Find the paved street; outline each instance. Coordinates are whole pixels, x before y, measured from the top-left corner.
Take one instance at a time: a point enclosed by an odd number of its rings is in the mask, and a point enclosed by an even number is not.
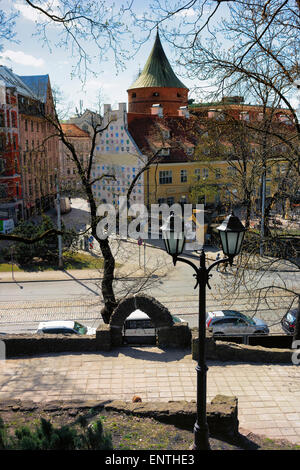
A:
[[[0,400],[17,399],[47,402],[55,400],[108,400],[119,399],[131,402],[133,395],[139,395],[144,402],[150,401],[165,402],[171,400],[185,400],[190,401],[196,399],[196,363],[189,354],[182,350],[164,351],[154,347],[125,347],[108,353],[88,354],[61,354],[19,359],[0,361]],[[238,397],[238,415],[241,433],[251,432],[271,438],[287,439],[293,443],[300,444],[300,367],[291,364],[283,365],[223,363],[208,361],[208,402],[218,394]]]
[[[11,273],[0,273],[0,331],[7,332],[34,331],[39,321],[54,319],[76,319],[85,323],[90,326],[97,326],[101,320],[99,313],[102,307],[101,282],[102,272],[95,270],[73,270],[65,272],[53,271],[48,271],[36,273],[27,273],[15,272],[13,278]],[[198,293],[194,288],[195,283],[191,267],[179,262],[174,266],[161,250],[146,247],[150,273],[154,269],[148,280],[146,293],[155,297],[168,307],[172,314],[179,315],[193,327],[197,325],[198,303]],[[234,295],[225,295],[224,282],[233,280],[232,274],[223,274],[215,271],[210,282],[212,289],[207,289],[207,310],[214,310],[228,308],[239,310],[249,315],[265,320],[273,333],[281,332],[281,327],[279,322],[290,303],[291,298],[288,293],[280,292],[271,292],[258,304],[255,296],[251,296],[245,291],[238,292]],[[126,275],[126,280],[115,280],[115,291],[120,295],[121,289],[129,290],[138,284],[146,281],[143,267],[125,262],[121,269],[117,271],[116,278]],[[291,281],[288,276],[292,273],[287,273],[285,282],[294,284],[298,281],[294,274]],[[212,251],[208,251],[207,255],[210,263],[215,255]],[[134,260],[134,251],[138,250],[137,246],[130,244],[129,248],[133,249],[132,260]],[[122,249],[119,254],[125,252],[129,250]],[[155,271],[157,265],[160,260],[159,269]]]

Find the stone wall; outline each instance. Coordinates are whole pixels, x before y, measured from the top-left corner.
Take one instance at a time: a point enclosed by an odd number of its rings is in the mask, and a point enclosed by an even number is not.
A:
[[[119,303],[112,315],[109,323],[111,344],[112,347],[120,347],[122,344],[122,330],[124,322],[129,315],[136,310],[140,310],[148,315],[157,330],[157,345],[160,347],[190,347],[191,341],[191,334],[187,323],[174,323],[172,316],[167,308],[154,298],[146,295],[135,295],[126,298]],[[101,326],[97,332],[99,345],[102,342],[101,336],[105,334]]]
[[[157,402],[135,403],[116,400],[107,402],[95,401],[57,401],[42,403],[35,402],[27,400],[2,400],[0,404],[0,412],[3,413],[11,411],[24,413],[43,412],[50,414],[68,410],[70,415],[75,416],[79,410],[102,410],[113,411],[141,417],[149,417],[166,424],[172,424],[178,427],[185,429],[193,430],[196,419],[196,402],[181,401],[175,402]],[[238,433],[238,403],[237,398],[217,395],[207,407],[207,418],[210,436],[235,437]]]
[[[221,341],[216,341],[211,337],[206,337],[206,359],[211,360],[215,360],[224,362],[228,361],[249,363],[253,362],[266,363],[291,363],[291,356],[292,352],[291,349],[275,348],[266,348],[262,346],[254,346]],[[197,361],[198,359],[198,339],[193,333],[192,346],[192,358]]]

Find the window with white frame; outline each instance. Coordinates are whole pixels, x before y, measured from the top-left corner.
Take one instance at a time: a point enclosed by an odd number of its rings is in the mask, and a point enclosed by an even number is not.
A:
[[[161,170],[163,171],[159,171],[159,184],[172,184],[172,170]]]
[[[221,170],[220,168],[216,168],[215,171],[215,175],[216,179],[220,179],[221,177]]]
[[[180,174],[180,179],[182,183],[188,182],[187,181],[187,170],[185,169],[181,169]]]
[[[196,168],[195,171],[195,176],[197,180],[198,181],[199,181],[201,176],[201,172],[200,168]]]

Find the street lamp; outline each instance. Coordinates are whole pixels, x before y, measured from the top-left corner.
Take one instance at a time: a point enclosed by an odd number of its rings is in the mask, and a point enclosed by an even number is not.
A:
[[[184,229],[181,224],[176,223],[174,212],[161,228],[164,242],[167,253],[172,256],[174,265],[177,261],[181,261],[191,266],[195,272],[196,283],[195,288],[199,285],[199,305],[198,328],[198,363],[196,367],[197,375],[197,417],[194,429],[194,450],[208,450],[210,447],[206,411],[206,378],[207,370],[205,354],[206,320],[206,285],[211,288],[208,282],[211,276],[210,272],[212,268],[221,263],[229,262],[232,265],[234,257],[240,253],[241,247],[245,232],[245,228],[237,217],[232,214],[228,216],[218,228],[221,240],[223,251],[226,257],[214,262],[207,269],[204,249],[202,248],[200,255],[200,265],[198,268],[191,260],[179,257],[183,250],[185,242],[185,238]]]

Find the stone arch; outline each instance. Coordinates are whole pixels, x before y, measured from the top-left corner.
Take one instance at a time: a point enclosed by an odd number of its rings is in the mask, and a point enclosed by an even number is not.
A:
[[[171,314],[167,308],[154,298],[146,295],[136,295],[134,296],[130,296],[121,301],[120,302],[112,314],[110,320],[110,327],[115,328],[122,328],[125,320],[131,313],[138,309],[142,311],[147,314],[155,326],[156,328],[167,327],[171,327],[174,322]]]
[[[121,301],[115,309],[111,316],[109,324],[102,327],[97,330],[99,348],[108,347],[117,347],[122,345],[122,330],[124,322],[129,315],[136,310],[140,310],[147,314],[152,321],[157,331],[157,346],[162,347],[190,347],[191,343],[191,331],[187,323],[182,322],[180,323],[174,322],[171,314],[167,308],[154,298],[146,295],[137,295],[128,297]]]

